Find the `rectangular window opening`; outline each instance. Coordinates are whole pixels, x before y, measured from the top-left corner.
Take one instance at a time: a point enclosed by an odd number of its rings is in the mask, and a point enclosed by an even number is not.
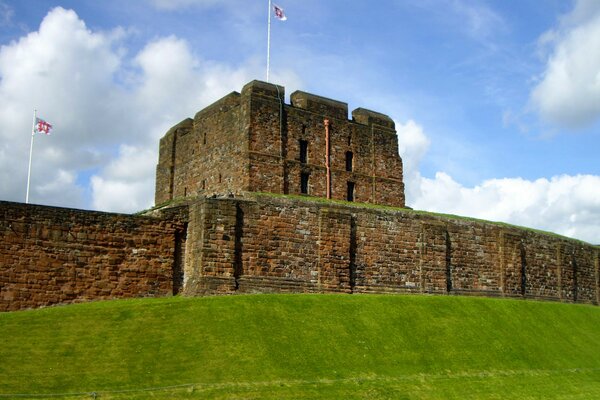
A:
[[[299,158],[301,163],[307,163],[308,149],[308,141],[304,140],[300,140],[299,142],[300,150]]]
[[[347,201],[353,202],[354,201],[354,197],[355,183],[353,182],[347,182]]]
[[[346,171],[353,171],[353,154],[351,151],[347,151],[346,154],[346,160],[345,158],[346,164]]]
[[[301,194],[308,194],[308,188],[309,178],[309,174],[307,173],[301,173],[301,175],[300,190]]]

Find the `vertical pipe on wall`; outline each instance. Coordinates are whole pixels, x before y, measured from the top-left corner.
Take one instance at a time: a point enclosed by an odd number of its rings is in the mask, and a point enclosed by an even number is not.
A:
[[[177,130],[173,134],[173,138],[171,152],[170,174],[169,175],[169,201],[176,197],[174,192],[175,188],[175,177],[176,151],[178,133]]]
[[[331,180],[330,157],[330,139],[329,120],[324,118],[325,134],[326,156],[325,164],[326,166],[326,198],[331,200]]]
[[[374,132],[374,128],[372,124],[371,127],[371,143],[372,165],[372,184],[371,193],[372,191],[371,202],[373,203],[377,203],[376,196],[376,162],[375,151]]]
[[[277,91],[277,96],[279,100],[279,122],[280,144],[280,155],[282,163],[283,174],[282,191],[283,194],[289,194],[289,175],[287,159],[288,145],[287,116],[286,118],[283,100],[278,85],[274,85]],[[286,121],[284,125],[284,123],[284,117]]]

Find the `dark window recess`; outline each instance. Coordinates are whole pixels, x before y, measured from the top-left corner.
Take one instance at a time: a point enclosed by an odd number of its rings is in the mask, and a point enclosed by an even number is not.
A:
[[[184,197],[187,196],[187,187],[184,187]]]
[[[207,141],[207,134],[205,131],[203,134],[203,144],[206,145]]]
[[[347,151],[346,154],[346,160],[345,158],[346,164],[346,171],[352,171],[353,169],[353,154],[351,151]]]
[[[300,162],[303,163],[307,163],[308,147],[308,141],[304,140],[300,140],[299,142],[300,150]]]
[[[355,183],[353,182],[347,182],[347,201],[354,201],[354,197]]]
[[[221,183],[222,183],[222,176],[223,175],[219,174],[218,182]]]
[[[187,231],[187,223],[185,223],[182,230],[176,230],[175,235],[175,249],[173,268],[172,272],[173,280],[173,294],[175,295],[179,293],[183,288],[184,274],[184,260],[185,250]]]
[[[206,180],[204,180],[206,179],[202,180],[202,186],[201,184],[202,190],[206,190]]]
[[[347,138],[348,146],[352,145],[351,144],[351,135],[348,135],[348,140]]]
[[[309,174],[307,173],[301,173],[300,192],[303,194],[308,194],[308,190]]]

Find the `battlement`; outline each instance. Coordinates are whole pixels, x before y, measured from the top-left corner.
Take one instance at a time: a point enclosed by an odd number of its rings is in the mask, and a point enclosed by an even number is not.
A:
[[[327,115],[332,118],[341,119],[348,119],[348,107],[347,103],[335,100],[301,91],[296,91],[290,95],[291,103],[293,106],[322,115]]]
[[[297,90],[290,95],[290,104],[284,104],[287,106],[291,106],[317,114],[340,120],[348,120],[348,104],[344,102],[314,94],[303,91]],[[257,80],[255,80],[245,85],[242,91],[242,96],[258,96],[266,98],[274,98],[279,100],[283,103],[285,100],[285,88],[282,86]],[[388,115],[360,107],[352,111],[351,115],[354,122],[364,125],[378,125],[395,131],[395,125],[393,120]],[[230,96],[238,93],[234,92],[199,112],[201,113],[210,112],[215,104],[219,104]]]
[[[194,121],[202,118],[202,117],[211,115],[218,112],[226,112],[231,108],[239,106],[240,102],[240,93],[234,91],[201,110],[196,113],[194,117]]]
[[[245,85],[242,90],[242,95],[245,96],[257,95],[258,96],[269,97],[279,99],[282,103],[285,98],[285,88],[282,86],[270,83],[257,80],[253,80]]]
[[[292,92],[289,105],[285,103],[285,87],[274,84],[255,80],[245,84],[240,93],[233,92],[196,113],[192,123],[188,119],[171,128],[161,140],[157,173],[155,203],[159,204],[177,197],[195,197],[199,195],[242,194],[250,192],[266,192],[314,196],[404,207],[405,203],[402,176],[402,161],[398,153],[398,142],[393,120],[384,114],[357,107],[349,120],[347,103],[302,91]]]
[[[352,113],[352,118],[357,122],[366,125],[377,125],[381,127],[385,127],[395,131],[395,124],[393,120],[388,116],[384,114],[363,108],[356,108]]]

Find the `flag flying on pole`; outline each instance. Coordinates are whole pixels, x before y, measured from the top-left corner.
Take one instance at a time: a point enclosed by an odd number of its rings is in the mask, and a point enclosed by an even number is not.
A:
[[[287,19],[286,15],[285,17],[284,11],[282,8],[277,5],[273,4],[273,9],[275,17],[282,21],[286,21]]]
[[[51,124],[42,119],[36,117],[35,121],[33,133],[43,133],[47,135],[50,135],[53,128]]]

